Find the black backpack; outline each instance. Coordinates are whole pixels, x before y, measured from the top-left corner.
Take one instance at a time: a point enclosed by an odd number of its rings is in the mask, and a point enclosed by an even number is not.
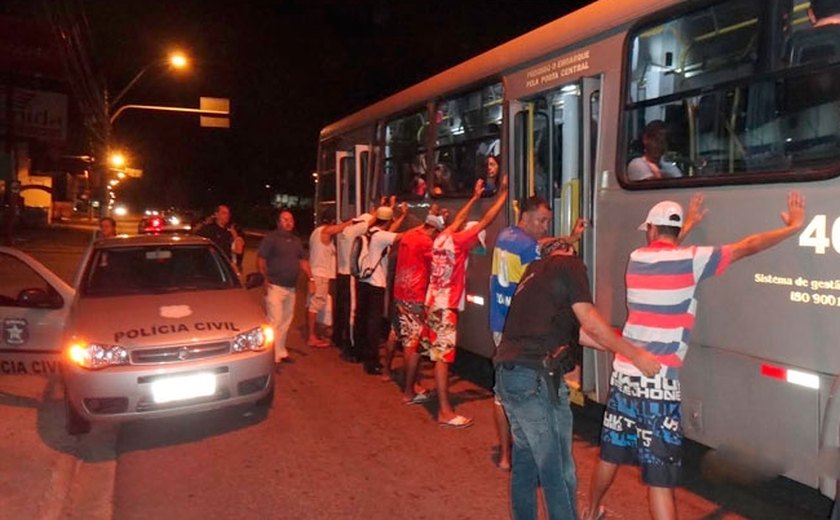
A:
[[[380,230],[377,228],[373,228],[359,236],[355,237],[350,252],[350,267],[351,275],[360,279],[366,279],[371,277],[388,253],[390,247],[384,248],[380,257],[375,264],[371,263],[369,246],[372,236]]]

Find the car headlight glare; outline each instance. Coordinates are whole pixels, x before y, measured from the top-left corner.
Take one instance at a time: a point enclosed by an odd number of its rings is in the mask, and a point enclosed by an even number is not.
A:
[[[258,351],[265,350],[273,341],[273,332],[269,326],[264,326],[255,328],[237,335],[234,339],[232,345],[233,352]]]
[[[110,366],[125,365],[129,364],[129,356],[128,352],[124,347],[107,345],[78,343],[70,346],[68,350],[68,357],[75,363],[83,368],[95,370],[105,368]]]

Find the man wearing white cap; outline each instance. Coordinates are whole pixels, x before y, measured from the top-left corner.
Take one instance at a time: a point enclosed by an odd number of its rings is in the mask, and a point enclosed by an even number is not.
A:
[[[666,200],[653,206],[639,229],[646,231],[647,245],[631,252],[626,273],[628,315],[622,334],[628,342],[645,349],[655,356],[663,367],[656,376],[646,377],[625,357],[616,354],[601,435],[600,461],[592,477],[589,510],[584,520],[594,520],[602,514],[601,502],[621,464],[641,465],[642,480],[649,486],[649,506],[655,519],[672,519],[676,517],[673,489],[679,477],[682,439],[679,372],[686,354],[697,307],[696,288],[701,281],[724,272],[731,263],[769,248],[798,232],[804,223],[805,213],[804,199],[797,191],[788,194],[787,211],[781,214],[784,227],[748,236],[735,243],[716,247],[680,246],[680,241],[703,216],[701,195],[693,198],[686,219],[680,204]]]
[[[481,241],[480,234],[498,214],[504,205],[507,195],[507,177],[503,175],[497,198],[477,224],[467,229],[460,229],[466,220],[470,208],[483,190],[483,182],[478,181],[473,197],[458,214],[451,224],[440,233],[433,243],[430,279],[426,298],[427,314],[426,333],[421,341],[422,353],[435,362],[435,379],[439,404],[438,421],[441,426],[463,428],[472,425],[472,420],[455,413],[449,400],[448,389],[449,365],[454,362],[457,333],[458,312],[462,305],[466,282],[466,264],[470,250]]]
[[[381,374],[378,351],[381,340],[382,324],[387,282],[388,260],[388,249],[401,235],[388,230],[397,228],[407,216],[407,207],[404,202],[400,207],[402,214],[392,223],[394,212],[392,207],[383,205],[376,209],[375,214],[376,220],[367,232],[369,237],[369,242],[366,268],[370,269],[369,276],[359,279],[354,331],[357,339],[356,348],[363,363],[365,372],[372,375]]]
[[[406,361],[406,374],[403,401],[407,404],[417,404],[427,401],[431,395],[427,392],[419,392],[415,385],[419,356],[417,352],[426,315],[425,310],[425,299],[429,278],[432,246],[434,237],[445,227],[445,219],[434,210],[425,217],[424,224],[407,231],[400,239],[396,260],[393,290],[393,302],[391,319],[392,327],[397,339],[403,347]],[[390,361],[393,354],[392,349],[386,359],[385,368],[390,372]]]

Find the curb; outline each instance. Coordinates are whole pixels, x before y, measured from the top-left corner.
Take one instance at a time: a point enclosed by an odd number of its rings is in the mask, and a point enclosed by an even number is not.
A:
[[[63,519],[112,520],[114,509],[113,504],[115,487],[117,459],[115,447],[116,430],[106,427],[107,431],[93,432],[77,439],[75,459],[72,478],[66,487],[67,491],[58,518]]]

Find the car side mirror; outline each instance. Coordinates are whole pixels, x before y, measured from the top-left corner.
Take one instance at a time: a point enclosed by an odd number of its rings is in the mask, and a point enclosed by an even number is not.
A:
[[[21,307],[48,309],[57,309],[62,307],[64,302],[60,295],[54,292],[45,290],[40,288],[27,288],[22,290],[18,293],[17,300],[17,305]]]
[[[256,273],[251,273],[246,276],[245,285],[246,289],[250,289],[264,285],[264,276],[260,273],[254,272]]]

